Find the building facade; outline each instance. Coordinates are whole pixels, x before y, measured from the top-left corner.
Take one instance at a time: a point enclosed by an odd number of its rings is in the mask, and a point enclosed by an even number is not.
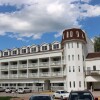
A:
[[[96,90],[100,89],[99,87],[100,81],[100,57],[100,53],[94,53],[94,46],[90,39],[89,39],[84,31],[80,29],[76,28],[71,28],[73,29],[68,29],[63,31],[62,35],[62,39],[61,42],[55,41],[53,43],[47,44],[49,43],[44,43],[40,45],[36,45],[34,44],[31,46],[24,47],[20,48],[8,49],[1,51],[0,52],[0,86],[5,87],[3,88],[9,87],[13,87],[17,88],[24,87],[28,87],[35,91],[38,91],[38,89],[46,90],[50,90],[54,91],[59,89],[63,89],[69,91],[74,90],[78,90],[91,89],[91,86]]]

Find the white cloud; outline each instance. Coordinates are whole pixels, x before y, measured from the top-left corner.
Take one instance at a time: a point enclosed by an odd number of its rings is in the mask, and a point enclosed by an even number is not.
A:
[[[89,17],[100,16],[100,7],[97,5],[93,5],[95,6],[88,4],[90,1],[91,0],[82,0],[80,1],[84,1],[84,4],[81,4],[79,0],[0,0],[0,5],[12,5],[17,7],[21,7],[24,6],[20,11],[16,11],[11,13],[0,13],[0,35],[5,34],[7,33],[5,32],[12,32],[12,37],[18,38],[18,40],[22,39],[25,37],[31,37],[34,39],[40,39],[42,35],[43,34],[47,32],[51,32],[56,31],[59,33],[54,36],[56,37],[60,36],[61,33],[59,32],[66,28],[75,27],[82,27],[79,24],[78,20],[84,18]],[[71,3],[73,2],[78,2],[76,3]]]

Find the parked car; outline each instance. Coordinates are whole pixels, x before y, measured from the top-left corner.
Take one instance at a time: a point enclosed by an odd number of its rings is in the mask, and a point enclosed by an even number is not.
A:
[[[48,95],[34,95],[30,97],[29,100],[53,100],[52,96]]]
[[[11,93],[11,91],[10,87],[7,87],[5,90],[6,93]]]
[[[6,90],[2,87],[0,87],[0,92],[4,92]]]
[[[98,98],[94,98],[91,92],[87,90],[83,90],[85,91],[72,91],[70,92],[68,100],[98,100]]]
[[[53,98],[56,98],[65,99],[69,97],[69,92],[68,92],[64,90],[60,90],[56,91],[53,95]]]
[[[17,90],[17,89],[13,87],[9,88],[11,89],[11,92],[16,92]]]
[[[31,93],[33,91],[27,87],[23,87],[25,88],[20,88],[16,91],[19,93]]]

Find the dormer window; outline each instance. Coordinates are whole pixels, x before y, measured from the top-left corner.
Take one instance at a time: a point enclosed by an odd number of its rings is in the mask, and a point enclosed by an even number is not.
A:
[[[8,56],[8,52],[4,52],[4,56]]]
[[[67,39],[69,36],[69,32],[67,32]]]
[[[53,47],[53,49],[59,49],[59,44],[54,44]]]
[[[36,47],[32,48],[31,49],[32,54],[34,52],[36,52]]]
[[[44,51],[47,50],[47,46],[42,46],[42,50]]]
[[[26,49],[22,49],[22,53],[26,53]]]
[[[76,31],[76,34],[78,38],[79,36],[79,31]]]
[[[70,37],[73,37],[73,31],[70,31]]]
[[[82,38],[84,38],[84,35],[82,33]]]
[[[13,55],[16,55],[17,54],[17,50],[14,50],[13,53]]]

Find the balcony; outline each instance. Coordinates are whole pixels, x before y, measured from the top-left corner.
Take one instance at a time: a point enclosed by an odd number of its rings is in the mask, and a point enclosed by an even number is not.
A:
[[[59,61],[53,61],[49,64],[52,66],[60,66],[61,64],[61,60]]]
[[[1,74],[1,79],[8,79],[8,75],[4,74],[2,76]]]
[[[27,68],[27,64],[19,64],[19,69],[26,69]]]
[[[17,69],[17,65],[10,65],[10,67],[8,68],[13,69]]]
[[[40,65],[38,66],[43,67],[49,67],[49,62],[42,62],[38,64]]]
[[[87,75],[96,76],[100,75],[100,70],[94,70],[96,71],[92,70],[86,70],[85,74]]]
[[[8,66],[1,66],[1,70],[8,70]]]
[[[20,74],[19,72],[18,78],[27,78],[27,73],[23,74]]]
[[[52,71],[51,76],[57,76],[55,77],[62,76],[63,76],[63,74],[60,70],[59,72],[53,72]]]
[[[16,74],[11,74],[10,73],[9,78],[17,78],[19,76]]]
[[[50,76],[50,73],[48,72],[43,72],[39,73],[39,76],[42,77],[46,77]]]
[[[28,68],[36,68],[38,65],[38,63],[30,63],[28,66]]]
[[[30,78],[38,77],[38,73],[29,73],[28,76]]]

